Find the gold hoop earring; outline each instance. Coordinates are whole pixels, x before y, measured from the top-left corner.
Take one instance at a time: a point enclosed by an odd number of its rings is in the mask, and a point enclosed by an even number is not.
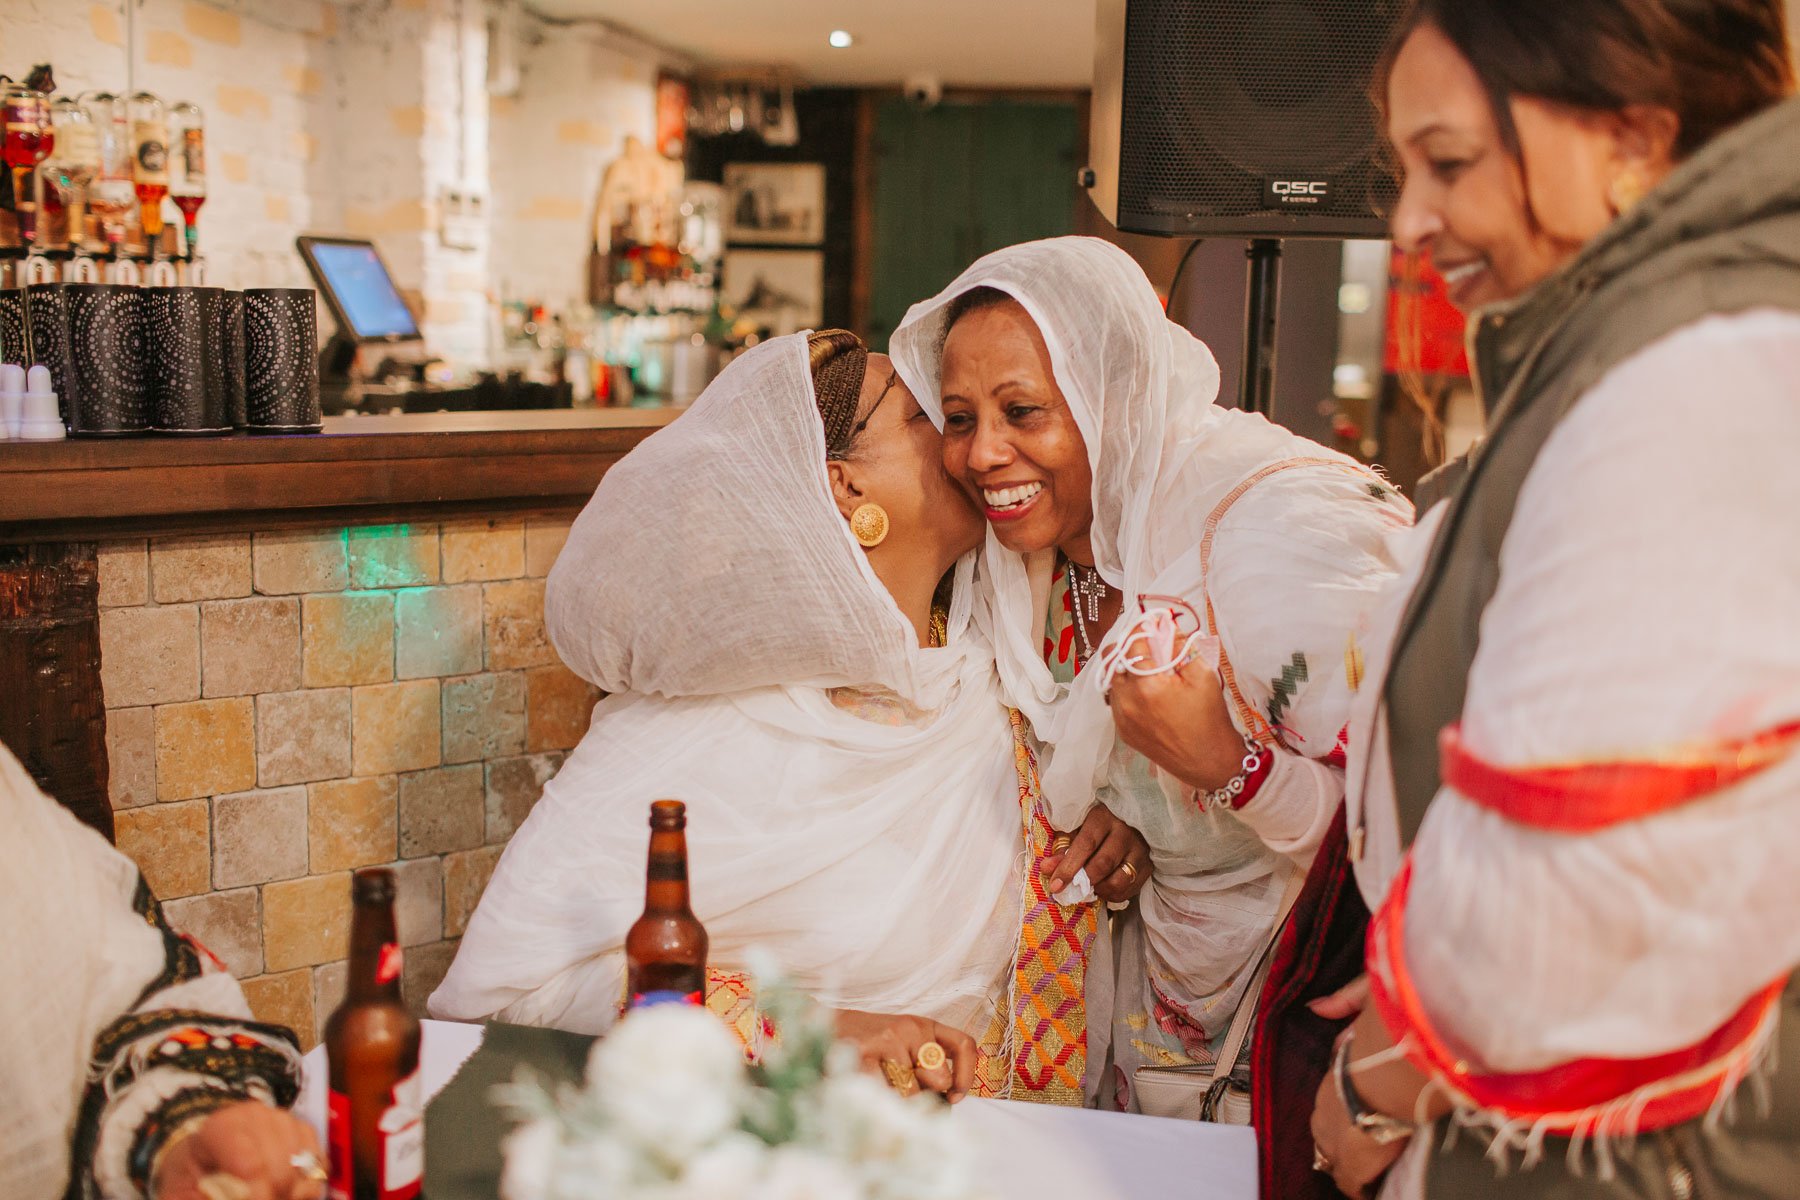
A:
[[[889,516],[883,507],[874,503],[865,503],[856,508],[851,514],[849,520],[851,532],[861,546],[871,549],[884,542],[890,530]]]
[[[1616,215],[1621,215],[1641,201],[1646,190],[1642,177],[1634,170],[1627,170],[1614,177],[1609,186],[1608,197]]]

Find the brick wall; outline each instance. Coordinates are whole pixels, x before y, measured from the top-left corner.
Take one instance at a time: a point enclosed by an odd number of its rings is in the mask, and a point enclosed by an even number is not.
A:
[[[544,579],[567,534],[567,520],[525,520],[160,539],[103,544],[99,553],[102,669],[118,847],[135,858],[175,924],[197,935],[242,980],[258,1017],[294,1026],[309,1047],[344,990],[352,869],[386,863],[399,872],[399,932],[407,950],[405,991],[416,1010],[441,978],[503,846],[585,729],[597,692],[559,664],[542,626]]]
[[[53,62],[61,91],[150,89],[171,104],[186,98],[202,106],[208,121],[209,195],[200,220],[210,282],[227,286],[308,286],[309,280],[292,242],[303,233],[345,233],[373,238],[417,310],[429,350],[458,364],[485,365],[491,360],[496,282],[504,281],[508,293],[562,303],[585,296],[586,253],[599,174],[627,132],[648,138],[653,124],[655,53],[584,29],[529,25],[519,96],[491,103],[487,91],[487,5],[477,0],[139,0],[129,27],[124,0],[6,0],[1,69],[21,76],[34,62]],[[485,194],[487,218],[475,225],[468,249],[443,245],[441,200],[449,188]]]

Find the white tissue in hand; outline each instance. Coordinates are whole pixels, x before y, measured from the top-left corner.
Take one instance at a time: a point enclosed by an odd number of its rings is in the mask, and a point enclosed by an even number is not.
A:
[[[1084,867],[1068,883],[1063,890],[1053,896],[1054,901],[1060,905],[1070,906],[1091,901],[1097,896]]]

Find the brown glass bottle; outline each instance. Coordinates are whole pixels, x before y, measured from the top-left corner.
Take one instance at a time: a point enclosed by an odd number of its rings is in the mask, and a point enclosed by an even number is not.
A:
[[[651,806],[645,909],[626,936],[629,1006],[635,1008],[664,1003],[703,1004],[704,998],[708,936],[690,908],[685,833],[685,805],[675,800],[657,800]]]
[[[328,1139],[331,1200],[410,1200],[419,1196],[423,1171],[423,1101],[419,1072],[421,1026],[404,1006],[401,990],[402,958],[394,916],[395,879],[392,870],[376,868],[356,872],[352,888],[354,905],[346,997],[325,1025],[325,1040],[329,1069]]]

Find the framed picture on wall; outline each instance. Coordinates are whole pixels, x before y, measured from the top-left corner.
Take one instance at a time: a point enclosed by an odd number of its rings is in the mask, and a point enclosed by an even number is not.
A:
[[[814,246],[823,244],[825,229],[825,167],[816,163],[732,163],[723,168],[723,183],[726,193],[726,236],[728,243],[768,245],[772,244]]]
[[[779,335],[819,326],[823,319],[824,259],[822,250],[795,250],[727,249],[724,260],[720,299],[744,317]]]

